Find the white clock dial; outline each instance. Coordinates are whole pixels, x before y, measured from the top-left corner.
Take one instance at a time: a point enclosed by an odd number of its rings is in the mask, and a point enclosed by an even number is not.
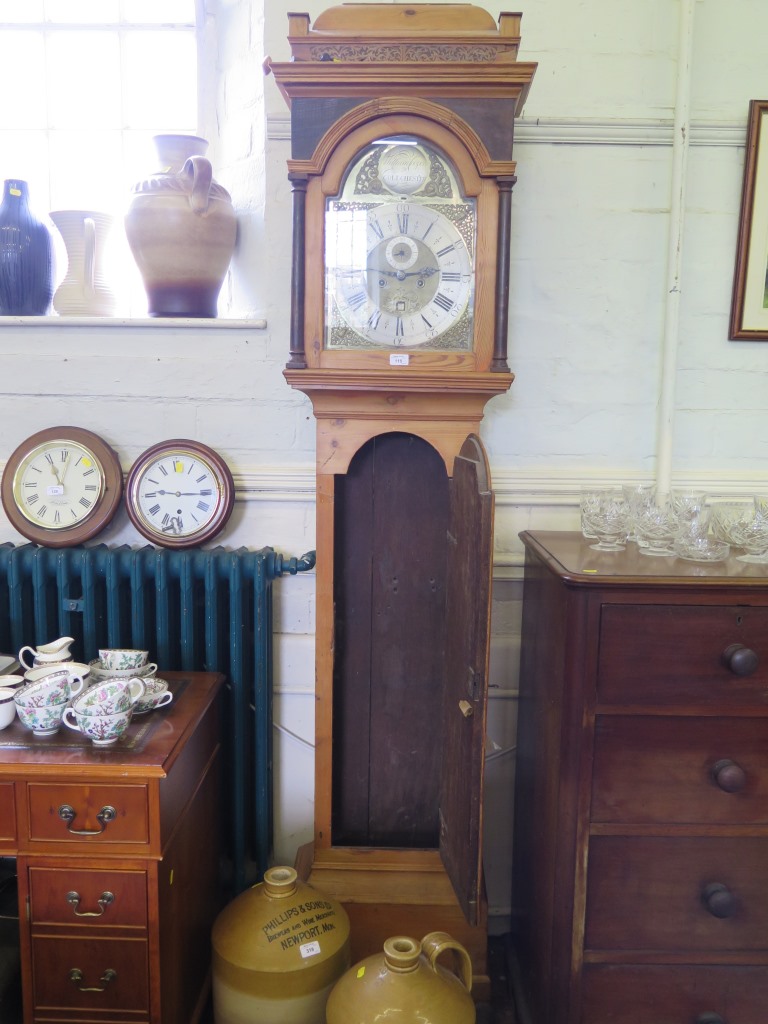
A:
[[[234,485],[230,471],[221,457],[212,449],[196,441],[175,439],[154,445],[139,458],[131,469],[126,486],[126,509],[133,524],[144,536],[162,546],[175,547],[188,547],[212,538],[224,527],[232,510],[234,499]]]
[[[135,502],[138,510],[153,532],[172,537],[186,537],[204,530],[217,515],[221,494],[211,466],[200,456],[181,451],[168,453],[148,464],[135,485]]]
[[[473,226],[473,208],[468,204],[453,204],[450,208],[457,223],[439,210],[438,206],[406,201],[364,206],[331,201],[327,226],[345,243],[335,251],[348,254],[346,262],[329,263],[329,296],[339,317],[353,332],[372,345],[412,347],[431,343],[464,320],[462,338],[457,337],[450,347],[471,347],[472,323],[468,314],[474,286],[473,261],[465,240],[466,228]],[[464,222],[465,234],[456,226]]]
[[[91,450],[70,440],[63,439],[47,441],[31,449],[19,464],[13,479],[13,493],[16,506],[29,522],[47,530],[66,530],[84,521],[95,508],[103,492],[105,480],[101,465]]]

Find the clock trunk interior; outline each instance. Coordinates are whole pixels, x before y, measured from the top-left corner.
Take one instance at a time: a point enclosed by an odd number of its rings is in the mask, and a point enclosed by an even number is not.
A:
[[[424,738],[433,735],[442,715],[445,635],[445,586],[449,508],[448,478],[443,460],[427,442],[410,434],[392,433],[373,438],[356,453],[346,475],[336,477],[334,594],[336,619],[333,695],[333,733],[332,840],[335,845],[438,848],[441,744],[424,744]]]

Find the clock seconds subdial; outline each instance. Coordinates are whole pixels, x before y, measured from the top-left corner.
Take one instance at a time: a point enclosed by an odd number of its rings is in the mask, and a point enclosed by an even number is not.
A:
[[[94,508],[103,492],[104,477],[98,460],[90,450],[65,440],[43,443],[34,448],[19,465],[13,481],[13,490],[18,508],[29,521],[37,526],[52,530],[65,530],[83,521]]]
[[[461,233],[451,221],[434,207],[411,202],[378,205],[369,210],[365,219],[353,221],[354,250],[366,252],[365,268],[336,267],[331,285],[338,312],[348,326],[367,341],[378,345],[412,347],[432,341],[454,326],[468,307],[474,284],[471,256]],[[470,216],[471,208],[463,205],[462,209]],[[343,204],[339,204],[339,213],[343,217]]]

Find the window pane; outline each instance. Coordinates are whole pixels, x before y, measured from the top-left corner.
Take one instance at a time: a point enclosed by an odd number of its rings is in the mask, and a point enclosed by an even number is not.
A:
[[[37,32],[9,30],[0,32],[0,95],[3,99],[0,109],[0,128],[26,127],[33,128],[46,126],[45,73],[43,35]]]
[[[51,188],[51,209],[88,209],[108,211],[120,210],[127,204],[127,190],[124,186],[121,173],[122,143],[120,131],[67,131],[52,133],[50,145],[50,161],[56,172]]]
[[[42,131],[0,131],[0,180],[11,178],[19,178],[27,182],[29,186],[30,206],[38,216],[43,216],[50,209],[49,192],[49,175],[50,169],[47,133]]]
[[[16,0],[0,0],[0,22],[25,22],[30,23],[42,20],[43,14],[43,0],[24,0],[20,2]]]
[[[123,17],[126,22],[134,24],[141,23],[178,23],[195,25],[195,7],[194,0],[123,0]]]
[[[197,91],[196,42],[192,33],[146,32],[136,31],[126,36],[124,77],[125,97],[124,115],[126,127],[162,130],[173,124],[175,131],[195,131],[197,122]]]
[[[123,133],[123,180],[127,193],[137,183],[163,170],[153,140],[154,134],[161,134],[154,129],[150,131],[129,131]],[[183,133],[184,129],[178,129],[174,126],[173,131]]]
[[[81,24],[115,23],[118,19],[118,0],[45,0],[45,6],[46,20],[57,23]]]
[[[84,128],[93,124],[100,127],[120,127],[120,53],[117,35],[105,32],[68,32],[50,34],[48,50],[49,98],[50,124],[52,128]]]

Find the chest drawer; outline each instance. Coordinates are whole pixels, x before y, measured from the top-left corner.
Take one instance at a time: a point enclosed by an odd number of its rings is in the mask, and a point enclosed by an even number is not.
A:
[[[144,871],[33,867],[29,868],[30,904],[32,926],[74,924],[88,924],[145,928],[147,923],[147,881]]]
[[[139,939],[50,938],[32,937],[35,1015],[44,1020],[67,1020],[67,1011],[88,1011],[88,1021],[126,1020],[128,1010],[132,1020],[138,1012],[147,1015],[149,994],[147,942]],[[79,1024],[86,1018],[78,1016],[73,1018]],[[48,1017],[45,1012],[58,1014]]]
[[[709,825],[768,824],[768,719],[603,715],[596,719],[592,788],[591,821],[609,823],[681,823]]]
[[[768,951],[768,838],[667,838],[593,836],[589,842],[585,947],[590,950],[713,951]]]
[[[765,1024],[768,1001],[768,967],[742,966],[624,966],[590,965],[584,971],[584,993],[581,1019],[586,1024],[694,1024],[719,1018],[726,1024]]]
[[[768,708],[768,608],[738,606],[697,606],[604,604],[601,613],[597,686],[598,702],[607,704],[715,706],[727,702],[732,706],[754,705]],[[758,659],[757,667],[750,675],[740,676],[724,662],[725,652],[736,644],[754,652]]]
[[[147,843],[149,839],[147,792],[144,786],[114,785],[84,785],[29,783],[27,787],[29,818],[29,840],[34,841],[53,841],[85,843],[96,846],[113,843]]]

